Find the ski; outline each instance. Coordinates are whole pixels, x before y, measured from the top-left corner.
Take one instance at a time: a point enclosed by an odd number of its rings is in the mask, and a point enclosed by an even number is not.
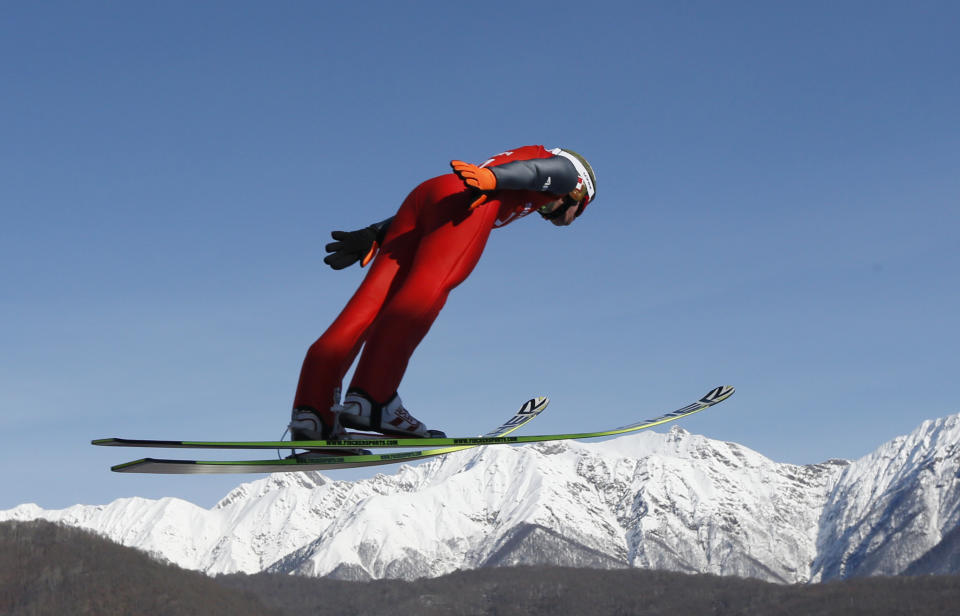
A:
[[[658,417],[615,429],[594,432],[521,436],[507,436],[507,423],[491,433],[477,437],[441,438],[397,438],[393,437],[353,438],[345,440],[292,441],[184,441],[111,438],[93,440],[92,444],[102,446],[145,447],[156,448],[229,449],[279,449],[295,447],[301,449],[321,450],[327,448],[405,448],[451,446],[470,446],[504,444],[519,444],[559,440],[566,440],[614,436],[648,428],[682,418],[701,411],[730,397],[736,391],[730,386],[721,386],[712,390],[696,402]]]
[[[377,447],[412,447],[428,445],[447,445],[441,448],[407,452],[345,456],[331,456],[307,458],[303,456],[277,460],[223,461],[175,460],[143,459],[116,466],[111,469],[118,472],[172,473],[241,473],[325,470],[374,466],[427,458],[482,445],[501,444],[513,444],[617,436],[646,429],[683,418],[702,411],[729,398],[735,391],[733,387],[723,386],[714,389],[697,401],[657,417],[611,430],[579,433],[512,437],[507,435],[527,421],[511,426],[516,416],[495,431],[480,437],[441,439],[390,439],[366,441],[298,441],[297,448],[329,447],[348,443],[352,446]],[[219,447],[234,448],[289,448],[292,443],[288,442],[240,443],[211,442]],[[209,447],[211,443],[182,442],[193,444],[177,445],[183,447]],[[93,443],[115,445],[115,439],[103,439]],[[170,446],[166,445],[136,445],[141,446]],[[167,443],[180,441],[161,441]]]
[[[285,472],[340,469],[382,465],[429,458],[471,448],[477,445],[466,445],[386,454],[330,455],[329,450],[319,449],[281,459],[244,461],[209,461],[146,459],[137,460],[110,467],[113,472],[175,474],[212,474]],[[522,427],[545,410],[550,402],[547,397],[536,397],[524,403],[511,418],[480,438],[491,438],[508,434]],[[303,441],[282,441],[282,448],[302,448]],[[354,441],[341,441],[352,445]]]

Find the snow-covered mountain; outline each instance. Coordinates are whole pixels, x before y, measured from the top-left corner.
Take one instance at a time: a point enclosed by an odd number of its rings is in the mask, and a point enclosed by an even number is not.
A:
[[[790,583],[863,575],[900,573],[915,563],[929,570],[933,563],[950,562],[960,515],[960,415],[923,423],[913,434],[890,441],[863,459],[804,466],[777,463],[740,445],[712,440],[675,428],[666,434],[647,432],[599,443],[560,442],[518,447],[494,446],[463,451],[414,467],[401,467],[397,473],[356,481],[334,481],[319,473],[278,474],[237,487],[210,511],[177,499],[120,499],[110,504],[49,511],[27,504],[0,513],[0,520],[46,519],[85,528],[186,567],[212,573],[269,571],[349,579],[414,578],[485,566],[535,563],[595,567],[638,567],[745,576]]]

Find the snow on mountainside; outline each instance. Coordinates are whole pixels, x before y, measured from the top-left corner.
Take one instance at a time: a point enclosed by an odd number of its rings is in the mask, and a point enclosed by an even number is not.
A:
[[[348,579],[417,578],[477,567],[516,564],[548,564],[599,567],[638,567],[745,576],[790,583],[859,575],[899,573],[932,549],[957,526],[960,516],[960,415],[923,423],[913,434],[895,439],[857,462],[836,461],[805,466],[776,463],[740,445],[712,440],[675,428],[666,434],[647,432],[598,443],[560,442],[518,447],[494,446],[463,451],[414,467],[402,466],[396,474],[349,482],[332,480],[319,473],[278,474],[238,486],[210,511],[177,499],[121,499],[104,506],[77,506],[49,512],[30,504],[0,512],[0,520],[46,519],[89,529],[185,567],[212,573],[272,571]]]
[[[847,467],[838,479],[825,506],[818,542],[819,557],[814,565],[814,576],[824,579],[868,575],[891,575],[899,573],[940,543],[960,522],[960,414],[926,422],[909,435],[897,438]]]

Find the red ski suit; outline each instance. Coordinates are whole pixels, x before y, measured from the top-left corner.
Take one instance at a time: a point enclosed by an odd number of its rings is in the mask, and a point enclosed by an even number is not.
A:
[[[294,404],[294,408],[311,408],[332,424],[332,415],[328,415],[334,396],[360,349],[364,347],[350,387],[363,391],[378,403],[385,403],[396,393],[414,350],[425,336],[444,305],[450,291],[466,279],[479,261],[490,232],[536,210],[547,202],[557,198],[555,194],[524,190],[503,190],[492,193],[487,202],[471,211],[469,206],[478,196],[453,173],[429,179],[416,187],[403,202],[390,225],[378,255],[360,286],[335,321],[309,349],[303,364]],[[518,160],[549,158],[554,155],[541,146],[527,146],[492,157],[483,166],[495,166]]]

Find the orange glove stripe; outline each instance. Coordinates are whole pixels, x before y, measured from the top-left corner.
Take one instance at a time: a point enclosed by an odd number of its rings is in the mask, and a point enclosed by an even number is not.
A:
[[[470,206],[471,211],[486,202],[487,198],[486,194],[481,194]]]
[[[377,242],[375,241],[368,252],[363,258],[361,262],[361,267],[365,267],[374,257],[377,253],[379,247]]]

